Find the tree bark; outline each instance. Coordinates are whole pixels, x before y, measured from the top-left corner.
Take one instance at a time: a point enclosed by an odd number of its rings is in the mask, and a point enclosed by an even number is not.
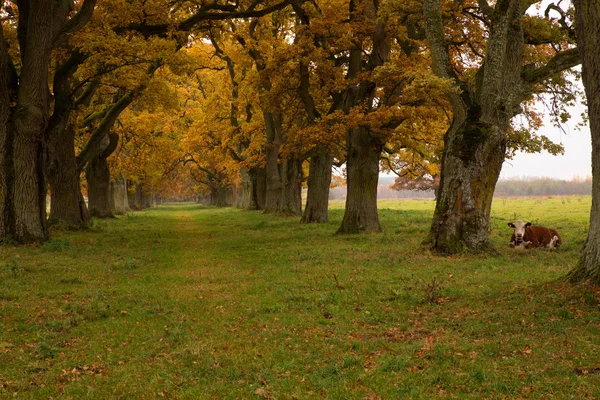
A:
[[[154,197],[155,196],[151,193],[143,192],[143,207],[146,208],[151,208],[155,206]]]
[[[108,163],[105,158],[93,158],[88,164],[86,168],[86,175],[88,186],[88,206],[91,217],[108,218],[114,217],[111,207],[110,196],[110,173]]]
[[[458,253],[466,247],[473,250],[484,250],[488,245],[488,231],[493,192],[503,163],[506,149],[506,128],[486,125],[477,120],[456,121],[446,134],[445,147],[442,162],[442,177],[440,182],[435,211],[430,232],[431,246],[442,253]]]
[[[12,150],[14,177],[12,188],[12,204],[14,219],[14,239],[21,243],[42,242],[48,239],[46,212],[46,188],[44,172],[44,156],[46,152],[44,134],[49,114],[48,89],[48,69],[52,46],[53,18],[47,18],[55,12],[53,1],[41,1],[31,7],[19,4],[19,40],[23,59],[17,94],[18,99],[13,116],[14,132]]]
[[[46,186],[44,168],[46,150],[45,130],[48,123],[50,109],[48,83],[50,55],[54,46],[64,42],[67,35],[80,29],[90,20],[96,0],[85,0],[78,12],[68,19],[74,3],[66,0],[38,0],[34,1],[19,1],[12,5],[18,7],[17,35],[20,59],[18,63],[13,62],[8,51],[2,28],[0,26],[0,94],[0,177],[0,236],[22,243],[44,242],[48,237],[46,214]]]
[[[328,222],[328,216],[329,194],[332,176],[332,168],[333,158],[323,146],[318,145],[310,159],[309,174],[307,184],[307,199],[306,206],[301,221],[303,223],[324,223]]]
[[[80,174],[77,165],[74,147],[74,129],[70,126],[65,128],[62,135],[51,135],[48,139],[48,157],[46,171],[51,194],[49,224],[65,225],[70,229],[82,229],[87,227],[90,221],[90,216],[86,206],[82,199],[80,184]]]
[[[302,199],[301,195],[302,189],[302,161],[297,157],[293,156],[289,156],[284,159],[280,166],[280,175],[282,178],[282,192],[278,208],[278,213],[282,215],[302,215]]]
[[[281,136],[282,124],[282,114],[264,111],[263,116],[265,121],[266,131],[266,150],[265,148],[266,158],[265,170],[266,176],[266,191],[264,213],[278,213],[284,187],[282,178],[279,169],[279,154],[282,142]]]
[[[128,188],[133,188],[133,190],[128,189],[127,193],[128,195],[128,204],[132,210],[143,210],[142,191],[141,184],[131,182],[128,186]]]
[[[119,136],[112,133],[108,135],[105,135],[99,148],[93,156],[89,157],[86,168],[86,176],[88,184],[88,207],[91,216],[102,218],[113,218],[110,196],[110,172],[107,158],[113,153],[117,146]]]
[[[433,63],[433,71],[439,76],[453,81],[461,91],[451,90],[446,95],[452,107],[453,117],[452,123],[444,138],[440,183],[433,220],[427,242],[434,250],[444,253],[458,253],[466,249],[475,251],[494,250],[488,239],[488,232],[492,197],[506,153],[507,133],[511,119],[521,112],[521,104],[551,76],[575,65],[578,61],[570,50],[557,53],[546,65],[536,68],[530,66],[523,68],[524,36],[522,22],[525,10],[520,0],[504,0],[496,2],[495,7],[488,7],[485,12],[490,14],[490,24],[485,57],[477,73],[474,84],[462,81],[452,66],[445,37],[440,0],[424,0],[423,9],[425,28]]]
[[[254,194],[254,184],[252,175],[252,171],[245,168],[240,168],[240,178],[241,182],[236,188],[237,193],[235,206],[239,208],[251,210],[252,209],[256,209],[256,200]]]
[[[127,182],[124,176],[121,176],[114,180],[110,182],[111,204],[112,210],[114,214],[123,214],[130,211],[128,200],[127,191]]]
[[[256,205],[256,209],[261,210],[265,210],[266,198],[266,173],[265,168],[257,167],[252,170],[251,175],[253,182],[253,196],[255,199]]]
[[[3,33],[2,27],[0,25],[0,240],[13,239],[14,228],[14,224],[12,212],[12,187],[14,183],[14,170],[12,152],[12,146],[14,130],[9,124],[11,117],[11,110],[10,105],[11,99],[9,95],[10,76],[9,69],[10,59]]]
[[[230,199],[231,195],[231,187],[228,185],[217,185],[211,190],[210,201],[210,205],[221,207],[227,207],[231,205]]]
[[[381,232],[382,228],[379,222],[377,208],[377,188],[379,169],[379,158],[384,145],[367,127],[362,126],[349,129],[346,136],[347,178],[347,196],[343,221],[337,233],[342,234]],[[363,61],[363,49],[360,43],[350,50],[349,55],[348,80],[356,81],[363,70],[372,71],[386,62],[389,58],[390,48],[383,23],[372,21],[375,25],[371,36],[373,48],[366,65]],[[364,79],[357,84],[349,85],[344,95],[343,108],[344,112],[348,114],[354,107],[362,106],[369,110],[375,109],[375,83]],[[378,2],[374,2],[362,12],[370,19],[374,17]],[[355,11],[351,2],[351,12]]]
[[[576,267],[569,273],[570,282],[590,281],[596,284],[600,284],[600,49],[597,45],[600,41],[600,4],[595,0],[574,0],[577,41],[582,61],[582,76],[586,94],[592,142],[592,205],[590,215],[590,225],[586,241],[582,250],[580,259]]]
[[[337,232],[339,234],[348,234],[376,232],[382,232],[378,217],[377,204],[377,191],[379,168],[379,157],[382,149],[381,145],[374,143],[364,128],[349,129],[347,137],[347,196],[344,217],[341,225]]]

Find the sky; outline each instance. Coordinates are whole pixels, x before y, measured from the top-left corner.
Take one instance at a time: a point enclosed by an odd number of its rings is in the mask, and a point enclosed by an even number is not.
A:
[[[581,103],[569,111],[573,119],[563,126],[563,131],[553,125],[549,118],[545,119],[544,127],[538,133],[546,136],[556,143],[563,143],[565,150],[564,155],[553,156],[545,152],[535,154],[519,153],[511,160],[506,160],[503,166],[500,177],[502,179],[515,178],[544,177],[569,180],[575,177],[585,178],[591,175],[591,138],[588,126],[577,128],[577,124],[581,122],[580,115],[585,108]],[[538,10],[543,10],[552,1],[544,0]],[[535,8],[529,13],[536,14]]]
[[[538,133],[548,137],[556,143],[562,143],[565,149],[564,155],[553,156],[544,151],[536,154],[519,153],[511,160],[506,160],[502,168],[500,179],[517,178],[544,177],[569,180],[575,177],[584,178],[591,176],[591,138],[588,126],[577,128],[577,124],[581,121],[580,115],[584,108],[581,104],[579,107],[570,110],[573,119],[563,126],[564,132],[559,128],[553,126],[549,119],[545,120],[544,126]]]

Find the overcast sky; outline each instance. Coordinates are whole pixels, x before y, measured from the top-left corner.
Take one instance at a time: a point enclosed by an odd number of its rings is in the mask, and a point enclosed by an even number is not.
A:
[[[581,120],[580,116],[583,105],[579,109],[571,109],[572,121],[563,126],[564,132],[557,128],[548,120],[539,133],[547,136],[556,143],[563,143],[565,150],[564,155],[553,156],[545,152],[534,154],[519,153],[511,160],[506,160],[502,169],[501,178],[528,177],[546,177],[569,180],[575,177],[584,178],[591,175],[591,139],[588,126],[577,129],[577,125]]]
[[[569,180],[575,177],[584,178],[591,175],[591,139],[588,126],[577,129],[577,124],[581,122],[580,114],[584,109],[583,104],[569,111],[573,118],[569,123],[563,126],[564,132],[553,126],[551,122],[547,120],[544,127],[539,133],[545,135],[555,142],[564,144],[565,150],[564,155],[553,156],[545,152],[534,154],[519,153],[511,160],[505,161],[501,173],[501,178],[528,177],[546,177]],[[544,0],[539,9],[544,10],[550,0]],[[529,13],[533,14],[537,11],[532,8]]]

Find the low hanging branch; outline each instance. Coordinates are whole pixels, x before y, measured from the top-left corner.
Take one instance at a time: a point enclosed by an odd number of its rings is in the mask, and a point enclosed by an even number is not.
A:
[[[115,28],[115,33],[121,33],[128,30],[140,32],[144,37],[157,36],[163,36],[173,31],[187,32],[197,27],[199,23],[207,21],[224,21],[239,18],[251,18],[262,17],[279,10],[283,9],[289,5],[295,3],[301,3],[307,0],[286,0],[264,9],[255,10],[256,6],[261,2],[256,2],[246,10],[239,10],[239,4],[219,4],[213,3],[202,6],[195,14],[184,20],[174,25],[164,24],[149,25],[144,23],[132,23],[124,27]]]

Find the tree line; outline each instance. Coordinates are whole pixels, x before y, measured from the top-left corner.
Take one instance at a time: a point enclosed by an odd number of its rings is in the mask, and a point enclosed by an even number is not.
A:
[[[582,63],[593,138],[597,131],[597,55],[590,46],[597,37],[597,3],[587,0],[566,4],[516,0],[478,1],[273,0],[193,2],[181,0],[169,1],[22,0],[2,2],[0,13],[0,236],[21,243],[47,241],[49,223],[85,229],[91,215],[107,217],[116,209],[116,196],[144,204],[142,199],[177,192],[213,199],[216,205],[234,191],[237,205],[270,213],[300,216],[302,223],[326,222],[332,165],[344,166],[347,185],[346,207],[338,234],[381,231],[376,207],[379,170],[390,170],[409,180],[430,177],[439,185],[435,211],[427,241],[432,250],[447,253],[490,250],[488,231],[491,203],[503,160],[518,150],[560,152],[562,148],[536,132],[542,121],[533,104],[541,96],[551,96],[557,121],[569,118],[564,109],[580,95],[570,79],[572,68]],[[302,208],[302,185],[308,186],[306,207]],[[588,243],[594,242],[598,228],[592,223]],[[51,193],[50,216],[46,216],[46,193]]]

